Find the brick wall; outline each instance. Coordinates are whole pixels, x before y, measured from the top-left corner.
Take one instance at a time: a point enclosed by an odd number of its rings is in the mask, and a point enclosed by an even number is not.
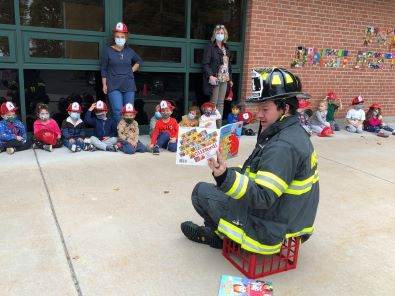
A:
[[[382,106],[384,115],[395,115],[395,66],[392,70],[388,59],[385,63],[385,67],[379,70],[371,69],[354,69],[357,51],[390,52],[387,45],[377,43],[377,37],[373,37],[373,41],[367,46],[363,46],[364,32],[367,26],[379,27],[382,31],[388,27],[395,28],[395,1],[387,0],[357,0],[353,1],[339,0],[326,1],[312,0],[307,1],[301,0],[286,1],[280,0],[248,0],[246,29],[245,52],[242,87],[242,99],[251,94],[251,69],[255,67],[280,66],[290,70],[301,78],[304,91],[312,95],[313,99],[312,103],[314,108],[318,105],[318,101],[324,97],[329,90],[333,90],[342,99],[344,107],[336,116],[344,117],[352,98],[361,94],[366,100],[365,109],[373,102],[379,102]],[[321,49],[325,48],[344,49],[349,50],[349,59],[346,68],[329,68],[309,65],[298,68],[291,68],[290,64],[293,59],[293,55],[298,46],[302,46]],[[256,110],[256,106],[248,104],[246,108],[252,111]],[[395,57],[395,50],[391,51]]]

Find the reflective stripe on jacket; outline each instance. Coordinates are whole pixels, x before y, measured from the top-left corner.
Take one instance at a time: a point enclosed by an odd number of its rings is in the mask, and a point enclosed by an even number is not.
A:
[[[271,254],[279,252],[282,243],[285,238],[293,237],[313,233],[313,226],[319,199],[319,183],[316,154],[307,135],[299,123],[297,116],[289,116],[271,126],[262,133],[254,150],[241,169],[234,168],[228,169],[226,177],[219,189],[232,198],[227,211],[219,222],[218,231],[240,244],[245,250],[263,254]]]

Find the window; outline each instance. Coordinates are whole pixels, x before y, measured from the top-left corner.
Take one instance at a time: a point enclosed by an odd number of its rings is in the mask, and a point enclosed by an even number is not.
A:
[[[148,125],[150,119],[154,114],[156,105],[163,99],[168,100],[176,107],[173,112],[172,116],[178,121],[180,121],[184,111],[184,74],[176,73],[162,73],[140,72],[134,72],[138,92],[136,94],[135,107],[138,112],[136,119],[140,125]]]
[[[153,35],[160,36],[185,38],[185,0],[137,0],[129,1],[123,0],[123,18],[129,30],[132,34]]]
[[[57,123],[61,126],[62,121],[68,117],[66,109],[72,101],[76,101],[81,104],[83,111],[83,116],[93,102],[94,98],[103,99],[101,88],[101,77],[99,71],[78,71],[56,70],[30,70],[24,70],[25,89],[26,117],[28,131],[32,131],[34,122],[36,119],[35,110],[37,103],[44,103],[49,105],[50,113]]]
[[[0,58],[5,56],[9,56],[10,54],[9,48],[9,44],[8,37],[0,36]]]
[[[181,63],[181,48],[170,47],[154,46],[136,45],[132,45],[132,47],[136,52],[144,61],[157,62],[164,62]]]
[[[208,0],[192,0],[191,34],[191,38],[198,39],[210,40],[215,25],[222,24],[227,28],[229,35],[229,41],[237,42],[241,42],[241,28],[242,0],[218,0],[214,1]]]
[[[81,0],[77,1],[57,0],[48,1],[38,0],[20,0],[20,20],[22,25],[33,26],[56,28],[99,31],[104,31],[104,0]]]
[[[1,0],[0,3],[0,23],[3,24],[13,24],[15,23],[14,18],[14,13],[13,0]]]
[[[34,39],[33,39],[29,39],[29,54],[31,57],[54,58],[84,59],[88,59],[97,60],[99,57],[99,44],[94,42],[65,41],[61,40]]]
[[[18,70],[12,69],[0,69],[0,105],[5,101],[10,101],[15,102],[16,106],[20,107],[19,88]],[[20,109],[16,112],[20,114]]]

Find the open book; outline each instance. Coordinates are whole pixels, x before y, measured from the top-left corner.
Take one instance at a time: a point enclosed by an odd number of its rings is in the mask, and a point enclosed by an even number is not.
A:
[[[220,147],[223,157],[227,159],[237,156],[243,123],[241,121],[223,126],[219,129],[214,129],[194,127],[179,127],[177,149],[176,164],[197,165],[207,165],[207,160],[212,157],[216,157],[216,152]]]
[[[250,279],[230,276],[226,275],[222,275],[221,280],[218,296],[273,296],[273,290],[271,282]]]

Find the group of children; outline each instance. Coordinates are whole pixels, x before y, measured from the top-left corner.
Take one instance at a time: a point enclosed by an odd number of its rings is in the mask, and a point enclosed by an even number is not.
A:
[[[11,102],[6,102],[1,105],[1,115],[3,119],[0,123],[0,152],[5,150],[10,154],[19,151],[28,149],[32,146],[34,150],[38,148],[51,152],[53,148],[57,148],[63,145],[73,152],[102,150],[113,152],[122,151],[127,154],[150,151],[157,156],[160,152],[161,147],[174,153],[177,149],[178,127],[194,127],[217,128],[216,121],[221,119],[221,116],[213,103],[204,103],[201,107],[202,115],[198,106],[191,106],[187,115],[183,116],[180,124],[171,116],[174,108],[168,101],[164,100],[156,107],[156,111],[150,122],[151,143],[146,147],[139,139],[139,126],[135,119],[137,112],[132,104],[128,103],[123,108],[121,113],[122,117],[118,123],[108,115],[107,105],[101,99],[91,105],[82,121],[81,117],[82,109],[78,102],[71,103],[67,108],[68,116],[62,123],[60,128],[54,119],[50,118],[49,107],[45,104],[38,104],[36,108],[37,119],[34,123],[34,137],[32,145],[28,141],[25,128],[22,122],[17,119],[15,114],[16,106]],[[230,123],[241,120],[246,121],[247,117],[240,117],[241,106],[233,105],[232,114],[228,119]],[[93,136],[85,137],[85,122],[93,127]]]
[[[342,101],[338,98],[334,92],[329,92],[325,98],[319,103],[319,109],[312,113],[309,108],[311,105],[309,101],[305,100],[299,100],[299,106],[298,110],[300,122],[302,126],[310,136],[313,132],[314,133],[321,137],[326,137],[333,136],[335,131],[339,131],[340,129],[335,119],[334,115],[337,110],[342,108]],[[346,123],[345,130],[351,133],[362,133],[363,131],[374,132],[377,136],[384,137],[388,137],[392,134],[395,135],[394,129],[382,122],[382,111],[380,105],[376,103],[372,104],[366,113],[363,109],[364,100],[362,96],[359,96],[352,99],[351,106],[345,117]]]

